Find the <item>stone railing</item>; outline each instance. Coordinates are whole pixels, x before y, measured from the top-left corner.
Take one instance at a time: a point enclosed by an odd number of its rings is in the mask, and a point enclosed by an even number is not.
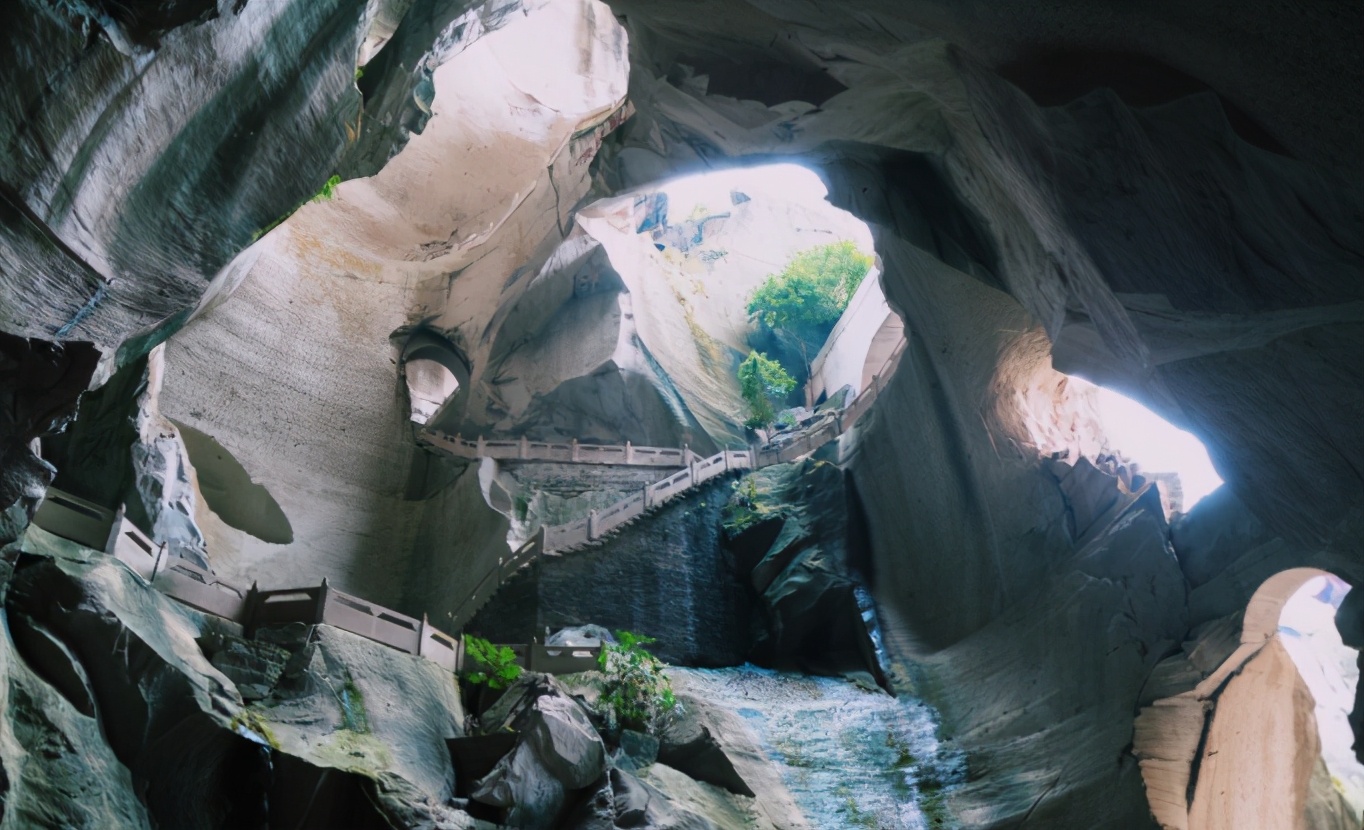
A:
[[[188,606],[240,623],[248,633],[259,626],[293,622],[332,625],[407,653],[421,656],[454,671],[461,671],[465,660],[462,639],[449,636],[431,626],[425,617],[420,621],[331,588],[324,579],[319,587],[266,591],[236,587],[186,559],[166,556],[165,545],[157,545],[118,512],[50,487],[34,518],[34,523],[48,532],[114,556],[156,588]],[[778,446],[723,451],[702,460],[685,447],[679,450],[528,442],[470,442],[433,432],[422,433],[427,442],[447,441],[451,447],[499,453],[513,447],[521,460],[564,460],[582,463],[623,463],[600,459],[623,458],[625,463],[685,467],[608,507],[573,523],[544,527],[518,549],[501,557],[452,615],[458,628],[466,624],[514,573],[543,554],[565,553],[597,542],[678,495],[724,475],[797,460],[842,435],[869,411],[905,349],[902,341],[866,390],[845,408]],[[550,660],[569,647],[546,647],[531,643],[524,659],[528,668],[535,663],[536,648],[549,648],[544,665],[559,665]]]
[[[423,657],[457,673],[464,665],[464,642],[431,626],[425,617],[418,620],[329,587],[325,578],[319,587],[261,591],[254,585],[248,590],[225,581],[186,559],[168,556],[164,545],[157,545],[118,512],[85,501],[51,487],[33,522],[52,534],[114,556],[156,589],[187,606],[239,623],[248,634],[261,626],[298,622],[309,625],[325,623],[404,652]],[[101,548],[89,543],[102,539],[107,540]]]
[[[791,440],[749,450],[726,450],[704,459],[690,459],[686,468],[647,486],[639,493],[629,496],[602,510],[592,510],[587,517],[567,524],[543,527],[514,553],[502,558],[482,579],[453,615],[455,627],[464,626],[517,570],[544,554],[562,554],[594,544],[677,495],[728,473],[765,467],[798,460],[841,436],[869,411],[898,365],[908,341],[901,341],[865,390],[843,409],[818,422]]]
[[[566,444],[532,441],[524,437],[517,440],[487,440],[481,436],[471,441],[457,434],[452,436],[436,430],[424,429],[418,432],[418,441],[456,457],[470,459],[490,458],[495,459],[609,465],[668,467],[680,467],[699,457],[687,447],[675,448],[635,446],[628,442],[623,445],[582,444],[575,441]]]
[[[541,544],[543,552],[563,552],[597,541],[682,492],[729,472],[753,468],[753,452],[746,450],[727,450],[705,459],[694,460],[685,468],[661,480],[645,486],[640,492],[627,497],[604,509],[591,511],[587,517],[571,523],[543,528]]]

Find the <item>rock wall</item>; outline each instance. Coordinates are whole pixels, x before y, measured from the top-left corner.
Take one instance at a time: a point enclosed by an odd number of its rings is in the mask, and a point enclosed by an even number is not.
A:
[[[430,567],[480,574],[496,560],[498,546],[475,549],[486,537],[447,537],[434,549],[471,545],[451,560],[432,564],[426,547],[414,563],[415,540],[434,532],[421,521],[460,496],[413,484],[434,477],[449,485],[462,465],[428,478],[431,461],[414,444],[405,393],[395,366],[404,336],[423,322],[461,350],[479,388],[497,327],[531,280],[508,280],[508,274],[532,274],[562,239],[563,216],[585,191],[594,129],[622,104],[624,93],[625,38],[601,5],[582,0],[535,5],[505,19],[505,29],[467,28],[465,41],[431,44],[432,117],[374,177],[341,183],[332,198],[313,200],[233,264],[232,299],[210,308],[168,346],[163,412],[217,440],[279,504],[293,531],[291,543],[265,542],[203,514],[199,517],[219,571],[240,581],[279,585],[315,583],[325,576],[339,587],[416,614],[439,609],[405,605],[408,580],[421,583]],[[545,66],[573,66],[579,75],[532,71],[526,50],[537,51]]]
[[[731,484],[727,479],[679,497],[597,546],[558,557],[542,557],[502,588],[515,597],[520,590],[534,597],[504,604],[496,599],[468,625],[468,630],[512,642],[526,642],[531,635],[544,640],[544,631],[591,623],[613,630],[624,629],[658,638],[652,651],[669,663],[706,666],[735,665],[744,661],[752,641],[753,600],[721,542],[721,513]]]
[[[1215,829],[1257,826],[1299,827],[1306,805],[1307,786],[1320,756],[1320,742],[1312,709],[1312,697],[1282,645],[1273,640],[1231,679],[1218,697],[1217,710],[1207,730],[1198,776],[1198,786],[1190,806],[1189,827]],[[1279,752],[1265,752],[1264,747],[1279,747]]]
[[[490,567],[506,524],[480,505],[472,476],[413,451],[390,336],[428,323],[466,353],[475,407],[495,400],[491,361],[499,325],[561,242],[590,181],[612,191],[745,158],[798,158],[822,169],[837,203],[873,224],[886,294],[911,334],[902,368],[849,457],[864,502],[887,640],[920,663],[919,684],[944,707],[946,729],[971,751],[974,778],[951,802],[968,825],[1141,826],[1148,813],[1126,744],[1141,683],[1193,626],[1240,612],[1266,577],[1306,563],[1364,581],[1364,396],[1359,129],[1359,4],[1269,7],[1037,4],[668,2],[464,5],[418,0],[397,27],[398,6],[349,2],[58,6],[25,0],[3,11],[0,40],[9,58],[0,109],[0,327],[21,336],[3,339],[0,504],[5,538],[19,530],[53,472],[34,455],[30,441],[59,427],[82,389],[202,314],[168,346],[164,413],[215,438],[279,501],[296,535],[288,547],[255,540],[199,509],[199,526],[226,575],[271,586],[322,578],[414,612]],[[1076,518],[1079,490],[1040,465],[1011,398],[1052,364],[1127,392],[1204,439],[1228,486],[1168,533],[1149,498],[1120,517]],[[588,166],[624,96],[625,43],[611,10],[629,26],[635,121]],[[58,732],[84,747],[90,730],[61,715],[32,733],[8,724],[23,748]],[[142,821],[111,775],[97,817]],[[336,172],[373,178],[348,182],[267,234]],[[535,78],[530,69],[551,56],[605,69]],[[41,793],[41,761],[20,769],[10,744],[5,774]],[[552,40],[496,34],[526,20]],[[9,693],[34,687],[16,669]]]

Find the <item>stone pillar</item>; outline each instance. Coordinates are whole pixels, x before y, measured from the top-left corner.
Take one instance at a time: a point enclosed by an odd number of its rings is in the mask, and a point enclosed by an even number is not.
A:
[[[598,537],[598,530],[597,526],[598,518],[598,511],[592,508],[589,513],[587,531],[588,541],[595,541]]]
[[[625,464],[631,464],[634,460],[634,454],[632,445],[630,441],[627,441],[625,447]]]
[[[321,623],[325,621],[325,611],[330,590],[327,578],[323,577],[320,588],[319,587],[314,623]]]
[[[529,441],[524,434],[520,439],[518,450],[518,457],[523,460],[529,459]]]
[[[579,444],[576,438],[571,439],[571,460],[577,463],[580,459],[580,455]]]

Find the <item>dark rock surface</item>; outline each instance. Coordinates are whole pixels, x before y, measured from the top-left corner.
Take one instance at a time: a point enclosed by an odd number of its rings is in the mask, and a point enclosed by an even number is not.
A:
[[[888,295],[911,337],[899,372],[858,439],[850,467],[866,512],[875,585],[892,649],[923,662],[921,682],[972,759],[972,783],[951,802],[967,826],[1142,827],[1147,811],[1127,747],[1136,697],[1156,661],[1198,625],[1238,614],[1266,576],[1306,564],[1364,583],[1364,284],[1362,270],[1360,4],[1095,3],[793,2],[614,0],[632,40],[634,121],[591,168],[603,190],[755,156],[805,160],[824,171],[836,201],[874,225]],[[18,534],[52,475],[29,442],[58,428],[94,374],[97,357],[126,365],[182,325],[202,300],[220,301],[250,269],[229,265],[254,237],[315,193],[330,174],[371,175],[431,119],[436,68],[532,3],[288,1],[55,4],[20,0],[1,11],[0,329],[0,397],[0,542]],[[186,345],[182,359],[221,399],[189,384],[184,414],[207,412],[257,460],[303,471],[284,479],[313,559],[260,546],[229,563],[240,573],[290,585],[334,575],[416,613],[449,614],[495,558],[507,524],[481,504],[480,486],[435,462],[396,458],[411,436],[390,417],[386,333],[416,317],[481,304],[470,340],[486,353],[496,319],[572,223],[551,174],[515,183],[504,197],[549,218],[462,260],[457,273],[428,273],[418,299],[355,291],[346,268],[285,297],[274,278],[222,326],[233,336]],[[24,563],[7,599],[22,660],[6,669],[7,720],[23,753],[2,741],[7,819],[51,826],[238,825],[256,820],[264,794],[261,745],[230,730],[241,701],[193,643],[207,624],[99,567]],[[713,501],[703,510],[686,500],[602,547],[542,566],[534,581],[536,619],[483,620],[491,631],[595,621],[655,633],[671,659],[724,664],[745,655],[755,634],[740,579],[715,551]],[[1018,388],[1053,364],[1130,393],[1203,437],[1228,486],[1168,529],[1149,498],[1115,519],[1102,480],[1045,470],[1011,401]],[[779,578],[790,567],[825,574],[806,550],[782,549],[770,563],[782,638],[803,639],[804,582]],[[308,381],[336,362],[366,366],[355,376],[382,401],[343,415]],[[335,764],[328,795],[360,824],[372,818],[375,774]],[[642,821],[689,821],[634,807],[646,787],[620,772],[594,791],[588,824],[619,801]],[[309,790],[326,776],[302,748],[275,767]],[[287,383],[272,383],[247,353],[298,358]],[[336,452],[360,414],[366,418],[368,454]],[[356,61],[375,31],[393,38],[357,80]],[[351,331],[391,300],[382,332]],[[295,432],[262,432],[262,425],[302,412]],[[334,486],[348,475],[380,482],[371,488]],[[439,802],[440,765],[421,786]],[[430,736],[392,741],[428,752]],[[113,476],[84,485],[115,494]],[[300,699],[331,701],[320,684]],[[347,661],[314,655],[329,673]]]
[[[864,672],[885,681],[855,593],[859,584],[849,565],[862,554],[849,549],[855,544],[848,522],[856,510],[842,470],[828,462],[809,460],[800,463],[769,467],[741,480],[735,487],[727,506],[726,521],[733,522],[742,492],[750,492],[763,519],[736,535],[727,524],[726,544],[757,595],[764,615],[750,658],[757,664],[779,668],[796,668],[814,673]]]
[[[194,612],[158,594],[119,563],[100,556],[88,562],[23,554],[7,587],[5,609],[14,645],[4,647],[11,698],[6,711],[23,723],[21,745],[39,748],[32,740],[58,741],[42,762],[6,763],[14,815],[32,817],[28,826],[147,826],[149,816],[158,826],[213,827],[273,826],[314,827],[466,826],[469,818],[442,805],[452,791],[453,773],[444,740],[462,733],[463,712],[450,675],[433,664],[323,625],[310,645],[305,632],[272,637],[276,642],[243,640],[235,625]],[[51,802],[40,810],[27,802],[46,790]]]
[[[667,662],[685,665],[733,665],[743,662],[750,648],[753,601],[730,556],[721,545],[721,512],[731,484],[726,479],[674,499],[643,520],[627,526],[598,546],[557,557],[542,557],[507,583],[498,596],[507,593],[510,602],[493,601],[466,628],[504,642],[527,642],[530,637],[544,638],[545,631],[589,623],[646,634],[659,640],[650,650]]]
[[[56,471],[34,453],[31,443],[36,439],[61,431],[75,414],[77,402],[97,369],[100,353],[88,343],[58,344],[39,339],[29,339],[0,332],[0,545],[12,541],[24,530]]]
[[[313,194],[333,171],[346,140],[344,124],[356,116],[360,95],[353,85],[354,56],[363,34],[364,4],[346,0],[324,2],[243,4],[203,22],[171,14],[154,27],[173,26],[151,40],[109,16],[37,2],[10,3],[5,9],[1,48],[9,58],[10,76],[0,107],[8,151],[0,173],[11,218],[0,235],[5,271],[0,280],[4,329],[34,335],[90,340],[111,351],[136,332],[185,318],[216,273],[258,233]],[[181,11],[197,3],[161,4]]]

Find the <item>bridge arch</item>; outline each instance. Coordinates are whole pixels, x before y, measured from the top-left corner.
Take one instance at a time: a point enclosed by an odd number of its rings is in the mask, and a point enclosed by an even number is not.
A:
[[[460,351],[448,338],[428,329],[419,329],[407,337],[401,352],[400,369],[406,385],[410,409],[410,419],[419,424],[426,424],[437,412],[457,395],[467,392],[471,374],[469,364]]]
[[[1252,826],[1334,826],[1335,816],[1357,823],[1364,800],[1364,768],[1348,743],[1353,730],[1342,721],[1352,705],[1356,719],[1360,708],[1356,669],[1359,655],[1341,642],[1337,610],[1349,585],[1328,571],[1311,566],[1280,570],[1260,584],[1239,616],[1208,624],[1174,661],[1188,664],[1156,671],[1171,678],[1182,671],[1199,679],[1193,687],[1154,701],[1137,719],[1134,742],[1153,814],[1164,828],[1180,830],[1224,830]],[[1306,630],[1297,620],[1315,618],[1316,632]],[[1344,639],[1353,647],[1364,632],[1349,632]],[[1207,661],[1208,654],[1227,654],[1220,662]],[[1293,611],[1292,627],[1284,616],[1286,608]],[[1323,682],[1335,684],[1334,694],[1324,690]]]

